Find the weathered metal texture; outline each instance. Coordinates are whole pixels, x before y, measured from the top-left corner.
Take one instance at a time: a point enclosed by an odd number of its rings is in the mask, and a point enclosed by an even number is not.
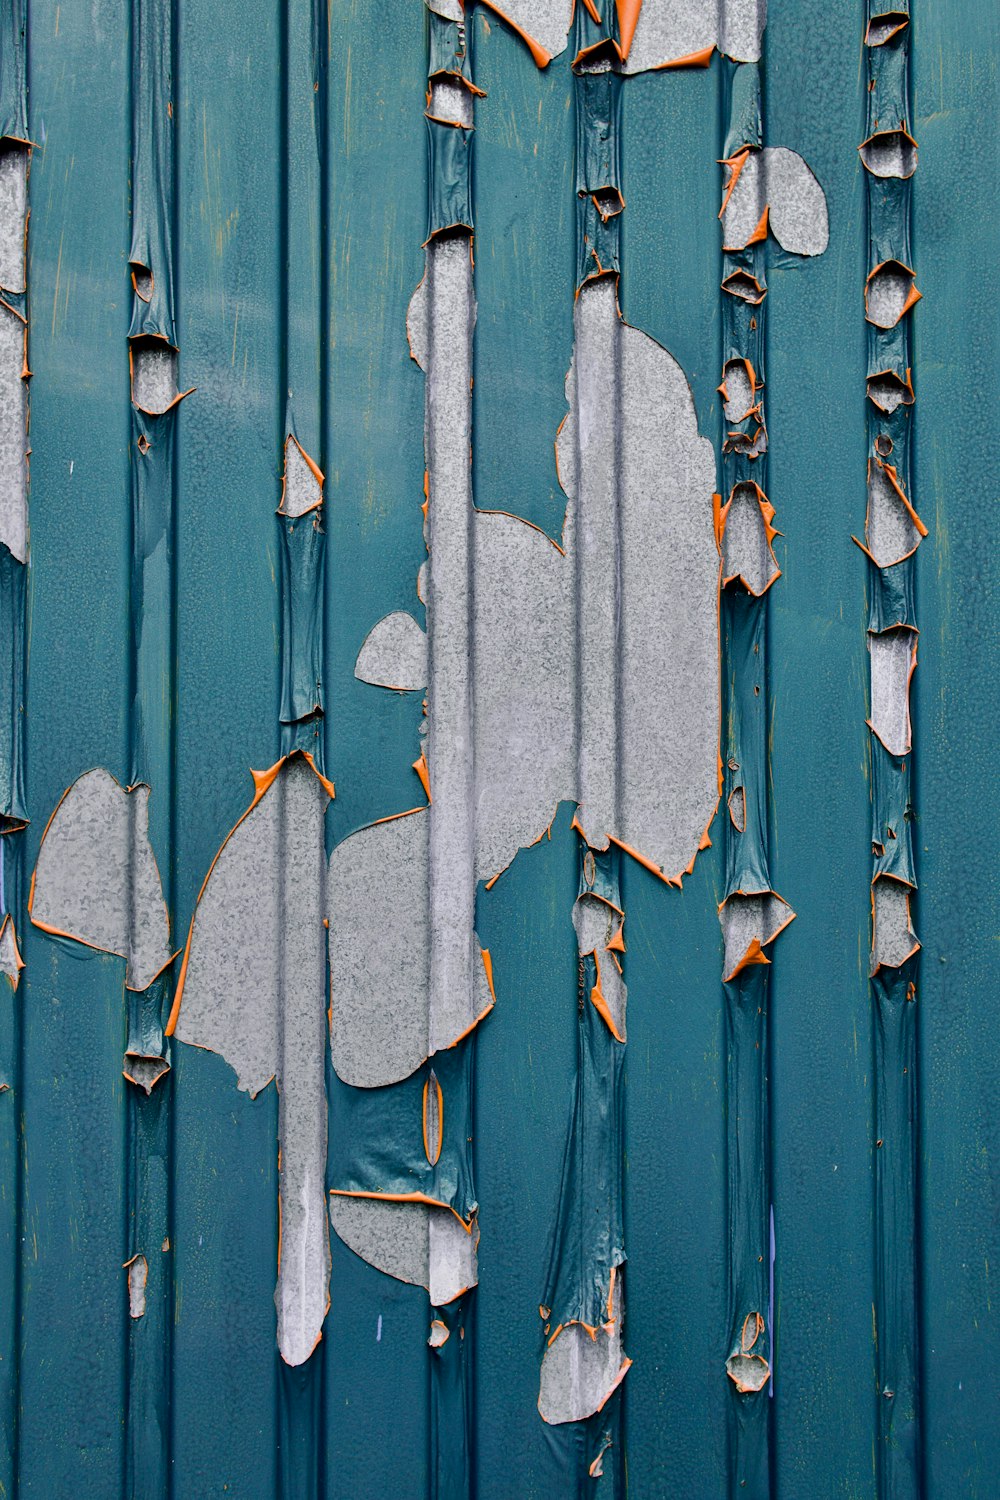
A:
[[[997,344],[987,136],[998,103],[988,8],[771,7],[748,0],[432,0],[32,3],[4,0],[0,15],[0,577],[0,1285],[0,1493],[103,1496],[598,1495],[974,1497],[994,1488],[995,1264],[995,839],[981,811],[993,740],[988,687],[996,661],[983,522],[998,463],[985,435]],[[27,345],[33,358],[31,547],[27,549]]]

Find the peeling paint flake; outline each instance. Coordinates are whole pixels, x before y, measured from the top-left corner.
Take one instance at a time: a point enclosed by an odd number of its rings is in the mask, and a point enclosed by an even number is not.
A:
[[[803,256],[817,256],[825,251],[829,241],[829,227],[825,193],[813,173],[798,153],[785,147],[766,147],[761,150],[744,150],[726,163],[730,173],[722,214],[726,249],[741,249],[770,232],[784,251]]]
[[[87,771],[66,792],[54,812],[43,837],[33,880],[29,909],[33,924],[50,933],[69,938],[127,959],[126,984],[132,990],[145,990],[171,960],[168,921],[159,874],[148,835],[148,786],[124,788],[106,770]]]
[[[255,778],[255,798],[219,851],[202,888],[187,945],[170,1028],[179,1040],[219,1053],[237,1073],[240,1088],[254,1096],[274,1077],[279,1091],[281,1254],[276,1294],[279,1346],[286,1363],[300,1365],[316,1346],[329,1302],[330,1257],[325,1200],[327,1134],[324,1060],[326,1040],[324,931],[326,868],[323,819],[333,790],[306,755],[293,755]]]
[[[462,1292],[478,1283],[477,1254],[479,1231],[474,1219],[470,1227],[446,1206],[335,1193],[330,1196],[330,1218],[337,1235],[366,1262],[398,1280],[426,1288],[433,1306],[444,1306],[454,1301]]]
[[[601,1411],[630,1368],[631,1362],[623,1353],[622,1334],[624,1306],[618,1278],[613,1285],[607,1321],[592,1329],[576,1323],[558,1329],[550,1337],[542,1362],[538,1407],[543,1420],[549,1424],[581,1421]]]

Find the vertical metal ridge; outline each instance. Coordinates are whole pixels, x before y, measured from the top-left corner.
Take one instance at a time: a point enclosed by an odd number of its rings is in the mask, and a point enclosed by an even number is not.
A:
[[[278,736],[280,757],[306,751],[321,775],[325,766],[325,537],[323,503],[325,427],[325,293],[326,243],[323,231],[325,82],[321,69],[326,0],[285,0],[280,14],[282,185],[280,209],[281,241],[280,374],[279,411],[282,491],[276,522],[280,532],[281,664]],[[277,1345],[277,1488],[282,1500],[316,1500],[320,1492],[326,1436],[322,1421],[324,1355],[322,1339],[303,1363],[290,1365]],[[278,1008],[279,1066],[279,1161],[284,1164],[286,1106],[297,1061],[286,1040],[288,987],[285,970],[285,930],[278,926],[281,998]],[[320,909],[312,914],[317,932],[325,918],[325,841],[318,850]],[[292,874],[282,859],[280,911],[288,906],[285,884]],[[324,1037],[322,1062],[325,1102],[329,1047]],[[306,1004],[323,1004],[320,996],[311,996]]]
[[[175,258],[177,181],[174,130],[176,47],[174,0],[139,0],[131,13],[130,76],[132,121],[130,151],[132,304],[128,343],[131,395],[130,489],[132,514],[130,604],[129,784],[149,786],[149,837],[163,869],[163,893],[168,913],[173,910],[176,735],[176,476],[177,370]],[[172,986],[170,962],[143,991],[125,990],[129,1023],[124,1068],[126,1080],[126,1265],[130,1295],[124,1307],[128,1330],[125,1405],[125,1493],[131,1497],[166,1497],[170,1492],[170,1407],[174,1292],[170,1243],[172,1190],[172,1094],[164,1080],[170,1069],[170,1049],[162,1028]],[[135,851],[141,802],[129,797],[129,931],[136,921]],[[142,1296],[132,1297],[133,1277]]]
[[[767,587],[726,556],[726,524],[736,525],[736,507],[747,501],[755,526],[766,526],[767,440],[762,395],[765,350],[766,236],[722,255],[722,505],[720,526],[723,689],[722,777],[725,879],[721,916],[725,937],[723,984],[726,1023],[727,1257],[728,1320],[725,1367],[729,1396],[729,1495],[764,1500],[770,1495],[770,1385],[773,1355],[769,1303],[770,1245],[770,1175],[767,1084],[768,976],[761,917],[753,920],[754,905],[772,899],[768,866],[768,758],[769,690],[766,654]],[[763,144],[762,91],[758,64],[721,59],[723,156],[731,182]],[[732,938],[728,924],[738,924],[744,912],[751,920]]]
[[[918,297],[910,255],[910,180],[917,166],[917,147],[909,133],[911,24],[907,0],[886,14],[876,0],[869,0],[864,45],[867,63],[867,137],[859,149],[866,174],[868,265],[863,302],[868,334],[866,543],[868,584],[870,676],[869,734],[872,798],[872,926],[871,995],[874,1014],[874,1092],[875,1328],[877,1399],[876,1471],[879,1500],[914,1500],[924,1492],[920,1412],[917,1231],[917,994],[920,946],[913,929],[911,908],[917,882],[911,827],[914,814],[909,691],[916,660],[916,556],[925,529],[913,507],[912,474],[913,383],[910,314]]]
[[[0,1491],[16,1496],[19,1474],[22,1271],[20,1251],[24,1202],[23,1116],[22,1112],[23,1038],[18,987],[22,963],[19,946],[27,919],[25,831],[27,827],[26,750],[29,527],[28,350],[30,308],[27,245],[31,148],[28,117],[28,0],[5,0],[0,17],[0,170],[14,190],[5,203],[4,250],[15,249],[14,260],[0,269],[0,309],[4,338],[3,399],[13,415],[13,442],[4,445],[0,518],[0,1280],[7,1289],[6,1312],[0,1340]]]
[[[472,148],[476,97],[471,22],[451,22],[430,11],[427,16],[428,213],[425,272],[428,303],[425,408],[428,680],[426,754],[430,788],[428,855],[429,983],[426,1082],[435,1088],[442,1084],[445,1121],[460,1111],[475,1119],[476,1009],[474,964],[480,961],[475,937],[476,857],[474,495],[472,473],[472,390],[475,314]],[[461,1500],[475,1493],[474,1445],[475,1285],[468,1286],[443,1306],[436,1301],[436,1210],[428,1215],[431,1315],[448,1329],[443,1341],[428,1340],[430,1429],[428,1491],[433,1500]],[[476,1235],[472,1130],[457,1142],[460,1169],[473,1204],[472,1235]],[[463,1015],[465,1032],[450,1059],[445,1052],[431,1065],[438,1048],[449,1046],[448,1021]]]
[[[573,1092],[542,1308],[545,1339],[538,1406],[572,1495],[586,1496],[603,1475],[612,1494],[625,1493],[623,1382],[631,1363],[624,1352],[626,1259],[624,1229],[625,987],[619,955],[625,953],[621,850],[606,832],[622,828],[620,770],[622,761],[621,437],[623,430],[622,324],[617,302],[622,212],[620,150],[622,68],[617,11],[609,5],[600,21],[582,4],[575,9],[571,40],[575,136],[574,295],[576,307],[572,395],[576,498],[566,537],[574,567],[573,607],[577,816],[572,821],[578,861],[578,892],[572,914],[578,950],[576,1051]],[[597,405],[599,381],[611,386],[611,518],[604,518],[615,563],[609,574],[604,551],[590,542],[602,529],[588,510],[582,410]]]

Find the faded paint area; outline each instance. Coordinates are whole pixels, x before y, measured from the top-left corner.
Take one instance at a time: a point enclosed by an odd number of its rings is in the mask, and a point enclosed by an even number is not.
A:
[[[553,1424],[580,1421],[600,1411],[625,1376],[632,1362],[623,1353],[622,1332],[624,1304],[620,1278],[616,1278],[611,1292],[608,1321],[592,1330],[580,1324],[572,1324],[554,1331],[546,1348],[542,1361],[538,1407],[543,1420]]]
[[[430,845],[435,805],[363,829],[338,845],[331,856],[327,891],[331,985],[331,1042],[333,1062],[339,1078],[356,1087],[373,1088],[405,1079],[434,1052],[451,1046],[492,1007],[493,997],[473,925],[452,939],[468,943],[468,971],[471,976],[471,997],[454,988],[432,991],[433,908],[431,894]]]
[[[329,1301],[330,1254],[326,1218],[325,974],[324,935],[326,867],[323,822],[332,791],[305,756],[293,756],[258,776],[255,800],[222,846],[205,881],[192,924],[170,1027],[179,1040],[219,1053],[237,1073],[239,1087],[253,1097],[275,1077],[279,1093],[281,1251],[276,1292],[279,1349],[288,1364],[302,1364],[318,1342]]]
[[[726,187],[723,212],[724,248],[730,250],[743,249],[756,238],[769,232],[785,251],[804,256],[815,256],[824,252],[829,242],[828,213],[824,191],[805,161],[793,150],[783,147],[766,147],[760,150],[744,150],[725,163],[730,174]]]
[[[900,483],[895,469],[876,458],[871,458],[868,470],[868,506],[866,522],[866,540],[868,552],[880,568],[889,567],[912,555],[926,534],[926,529],[910,505]]]
[[[746,894],[738,893],[731,896],[720,906],[720,920],[722,925],[725,946],[723,981],[730,981],[745,965],[770,962],[763,952],[794,918],[794,913],[789,905],[773,891]]]
[[[22,310],[26,285],[25,266],[29,148],[25,146],[6,141],[0,144],[0,541],[19,563],[27,561],[28,537],[27,494],[27,324]],[[14,307],[6,300],[9,293],[20,306]]]
[[[882,876],[874,881],[872,887],[873,939],[871,969],[873,974],[881,967],[897,969],[918,951],[920,946],[910,919],[910,887],[898,880]]]
[[[643,0],[634,35],[623,70],[627,74],[668,67],[714,48],[737,61],[754,62],[760,58],[762,38],[766,20],[766,0]]]
[[[915,629],[888,629],[879,634],[869,634],[871,705],[870,727],[891,755],[902,756],[908,754],[911,747],[911,730],[909,700],[909,683],[916,666],[918,637]]]
[[[739,578],[753,595],[760,597],[780,575],[772,545],[773,538],[777,533],[772,525],[773,509],[757,485],[748,481],[735,485],[723,515],[723,585]]]
[[[32,922],[44,930],[126,958],[126,985],[131,990],[144,991],[171,960],[169,925],[159,874],[148,835],[149,786],[123,787],[106,771],[99,768],[85,773],[64,793],[43,836],[33,880],[29,906]]]
[[[469,1228],[448,1208],[420,1203],[410,1203],[334,1193],[330,1199],[330,1218],[337,1235],[366,1262],[401,1281],[426,1288],[433,1306],[445,1306],[478,1281],[477,1256],[479,1233],[475,1219]]]
[[[392,689],[411,691],[425,688],[428,680],[427,641],[425,633],[411,616],[401,610],[382,618],[367,635],[357,659],[354,673],[360,680],[373,685]]]

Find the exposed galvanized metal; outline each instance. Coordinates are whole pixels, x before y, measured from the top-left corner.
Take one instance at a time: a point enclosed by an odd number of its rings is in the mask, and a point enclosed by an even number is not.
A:
[[[995,44],[985,3],[883,12],[844,1],[765,13],[756,0],[488,0],[218,1],[2,0],[0,7],[0,966],[0,1494],[93,1496],[596,1495],[975,1497],[994,1486],[996,1045],[989,932],[997,848],[980,794],[991,769],[993,630],[983,519],[998,463],[985,435],[998,335],[983,122],[996,114]]]

